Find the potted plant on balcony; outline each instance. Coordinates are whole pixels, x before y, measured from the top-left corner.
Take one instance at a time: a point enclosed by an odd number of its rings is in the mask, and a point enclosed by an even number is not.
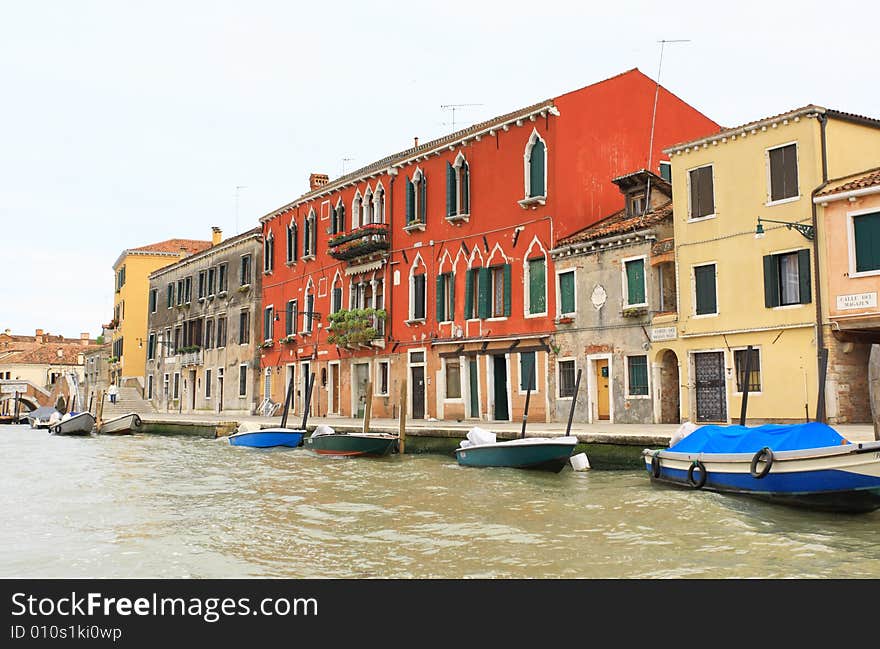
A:
[[[296,335],[294,334],[289,334],[279,339],[279,343],[285,344],[292,343],[296,341]]]
[[[372,341],[382,337],[379,331],[379,322],[385,320],[387,314],[384,309],[367,308],[363,309],[341,310],[329,315],[330,324],[329,328],[330,332],[327,339],[328,343],[349,349],[360,346],[371,346]]]
[[[555,319],[556,324],[570,324],[574,322],[574,317],[569,315],[560,315]]]
[[[622,316],[628,318],[636,318],[641,317],[647,314],[647,306],[635,306],[633,307],[623,307],[621,314]]]
[[[270,348],[274,345],[274,341],[271,339],[266,339],[260,345],[261,348]]]

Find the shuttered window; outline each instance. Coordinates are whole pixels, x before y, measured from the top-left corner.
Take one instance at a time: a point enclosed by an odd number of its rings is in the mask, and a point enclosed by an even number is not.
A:
[[[454,277],[453,273],[445,273],[437,276],[436,305],[436,317],[438,322],[454,321]]]
[[[541,314],[546,312],[546,265],[544,256],[540,258],[529,260],[529,314]]]
[[[545,196],[546,190],[545,158],[546,150],[543,140],[536,139],[532,145],[529,155],[529,197],[541,197]]]
[[[855,243],[855,262],[857,272],[867,272],[880,270],[880,212],[853,216],[853,227]]]
[[[273,307],[268,307],[264,309],[264,324],[263,322],[264,338],[266,340],[273,338]]]
[[[286,309],[285,332],[288,336],[296,333],[297,305],[297,300],[291,300],[287,302]]]
[[[405,191],[405,208],[406,224],[408,225],[414,222],[415,218],[415,214],[414,210],[415,206],[415,189],[412,182],[407,175],[404,185]]]
[[[342,309],[342,287],[334,287],[332,290],[332,312],[335,313]]]
[[[478,292],[478,317],[483,319],[491,317],[492,295],[492,291],[491,272],[489,268],[485,267],[479,269],[477,286]]]
[[[457,186],[456,171],[452,164],[447,161],[446,166],[446,210],[447,216],[454,216],[458,213],[457,206]]]
[[[531,385],[531,390],[536,390],[536,377],[533,373],[535,370],[536,352],[523,352],[519,354],[520,364],[520,390],[525,391],[529,389],[529,382]]]
[[[464,314],[465,319],[473,319],[479,310],[477,299],[476,285],[478,276],[479,269],[475,268],[466,270],[465,283],[465,291]]]
[[[274,252],[274,237],[270,235],[264,241],[264,272],[270,272],[273,270]]]
[[[287,229],[287,262],[293,262],[297,260],[298,234],[298,229],[295,221],[290,223]]]
[[[575,270],[564,272],[559,274],[560,309],[560,315],[572,314],[576,312],[575,297]]]
[[[510,315],[511,307],[511,295],[512,273],[510,264],[506,264],[491,268],[490,283],[491,281],[491,302],[489,306],[491,317],[504,317]]]
[[[628,392],[629,396],[643,396],[648,395],[648,381],[647,356],[642,355],[638,356],[627,356],[628,372]]]
[[[713,169],[711,165],[689,171],[690,187],[690,218],[695,219],[714,214],[715,209],[714,200],[714,190],[712,173]]]
[[[695,311],[696,315],[713,314],[717,313],[716,280],[715,264],[701,265],[694,268],[695,292]]]
[[[459,214],[464,214],[466,215],[470,213],[469,204],[469,164],[463,160],[459,168],[458,188],[459,194]]]
[[[412,319],[424,319],[426,311],[426,274],[413,275],[413,294]]]
[[[804,249],[795,252],[763,256],[764,276],[765,306],[769,308],[795,304],[806,304],[812,301],[811,292],[810,254],[809,249]]]
[[[645,272],[644,259],[636,259],[625,262],[625,270],[627,306],[641,305],[646,303]]]
[[[775,201],[798,196],[798,190],[797,144],[792,144],[773,149],[768,152],[770,169],[770,200]]]

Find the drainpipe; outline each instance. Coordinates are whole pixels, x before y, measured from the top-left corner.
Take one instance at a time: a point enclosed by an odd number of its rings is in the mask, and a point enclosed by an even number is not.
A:
[[[823,334],[821,286],[820,279],[818,206],[814,201],[816,194],[824,188],[828,183],[827,144],[826,134],[827,116],[823,113],[818,113],[817,117],[820,127],[820,136],[822,171],[822,182],[811,193],[812,224],[814,233],[813,243],[814,275],[816,287],[815,295],[816,313],[816,326],[818,386],[816,421],[825,423],[826,417],[825,382],[828,351],[824,344]]]

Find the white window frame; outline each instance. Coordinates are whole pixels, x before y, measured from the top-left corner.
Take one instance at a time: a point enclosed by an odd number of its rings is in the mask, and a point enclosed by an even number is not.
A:
[[[653,367],[649,356],[646,352],[642,354],[626,354],[624,358],[625,371],[624,372],[624,395],[625,399],[652,399],[652,382],[651,378]],[[630,357],[644,357],[646,360],[647,382],[647,394],[643,395],[634,395],[630,393],[629,377],[630,375]],[[609,380],[609,392],[611,392],[611,385]],[[608,397],[613,398],[612,394]]]
[[[537,237],[534,237],[523,258],[523,303],[524,309],[523,314],[525,319],[546,317],[548,315],[549,303],[548,270],[549,272],[548,256],[547,252]],[[531,298],[530,289],[530,262],[537,259],[537,255],[532,252],[536,245],[540,252],[544,262],[544,301],[545,307],[543,312],[535,313],[530,313],[530,302]]]
[[[521,387],[524,378],[522,375],[522,357],[523,353],[533,353],[535,356],[535,388],[531,391],[533,395],[541,393],[541,389],[540,378],[542,375],[540,371],[539,362],[540,354],[539,350],[534,350],[529,352],[517,352],[517,390],[519,395],[525,395],[529,392]]]
[[[211,386],[213,372],[212,372],[211,368],[205,368],[205,400],[210,401],[212,397],[212,384]]]
[[[378,381],[382,374],[381,365],[387,365],[386,372],[387,379],[386,392],[375,392],[373,396],[390,396],[390,390],[391,379],[390,370],[390,360],[377,360],[376,363],[375,374],[377,381],[377,387],[382,387],[378,385]]]
[[[717,317],[720,313],[720,302],[718,288],[718,265],[717,261],[707,261],[691,265],[690,276],[692,303],[692,310],[691,317],[695,319],[710,318]],[[714,278],[715,285],[714,288],[716,307],[715,313],[697,314],[696,274],[695,269],[701,267],[711,265],[715,267]],[[798,307],[803,305],[794,305]]]
[[[574,375],[576,379],[578,366],[577,358],[573,356],[567,356],[563,357],[558,357],[556,363],[556,400],[565,400],[567,401],[573,399],[573,396],[561,396],[560,389],[561,391],[561,363],[564,362],[570,361],[574,362]]]
[[[463,365],[461,360],[461,356],[453,358],[459,365],[458,371],[460,392],[461,396],[457,397],[448,397],[447,370],[447,365],[450,358],[445,357],[441,358],[442,362],[441,371],[443,379],[443,399],[444,403],[464,403],[464,380]]]
[[[773,146],[765,149],[766,184],[767,198],[764,206],[769,207],[798,201],[802,198],[801,189],[800,166],[800,153],[798,141],[796,140]],[[794,196],[773,201],[771,198],[772,190],[772,182],[770,159],[770,152],[774,150],[786,147],[791,145],[795,145],[797,173],[798,194]]]
[[[420,254],[417,254],[410,268],[409,277],[409,317],[406,323],[426,323],[428,312],[428,270],[426,265]],[[424,317],[418,318],[415,317],[415,272],[420,266],[424,268],[424,273],[420,273],[425,277],[424,304]]]
[[[524,189],[523,198],[520,202],[521,207],[526,207],[537,204],[544,205],[549,194],[549,170],[548,166],[549,148],[546,141],[535,128],[534,128],[528,139],[523,155],[524,173]],[[541,141],[544,147],[544,195],[533,197],[529,196],[530,188],[531,164],[531,151],[538,140]]]
[[[624,309],[632,308],[649,307],[648,276],[647,255],[638,255],[621,259],[622,289],[622,304]],[[626,270],[627,263],[642,260],[643,270],[643,286],[644,302],[632,304],[628,303],[629,294],[628,289],[628,278]]]
[[[270,330],[274,335],[274,321],[275,313],[274,304],[269,304],[264,307],[264,325],[266,318],[266,311],[270,312],[269,323]],[[266,336],[267,332],[264,330],[264,342],[268,342],[272,340],[275,336]]]
[[[455,214],[451,217],[465,220],[469,219],[471,203],[470,182],[471,177],[469,164],[463,152],[459,151],[452,165],[455,174],[456,188],[455,196],[456,208]],[[461,172],[463,164],[468,167],[468,174],[467,178],[468,182],[467,192],[468,196],[468,208],[467,212],[462,212],[462,176]]]
[[[714,163],[706,163],[686,170],[686,176],[687,206],[688,212],[688,223],[695,223],[705,221],[716,217],[719,215],[715,189],[717,185],[714,170]],[[713,191],[713,213],[698,217],[693,217],[691,183],[691,172],[695,171],[704,167],[708,167],[712,168]]]
[[[247,370],[248,368],[246,363],[239,363],[239,374],[237,378],[238,384],[238,394],[239,398],[247,398],[248,385],[249,381],[247,379],[245,382],[245,391],[242,395],[241,388],[241,371],[243,367],[245,371],[245,375],[247,378]]]
[[[264,275],[272,274],[274,270],[274,233],[270,230],[268,234],[264,239],[264,245],[263,249],[264,259],[264,267],[263,271]],[[267,254],[267,250],[270,246],[272,250],[272,254]]]
[[[846,216],[849,271],[848,278],[854,278],[876,276],[880,275],[880,269],[860,272],[856,270],[857,264],[855,244],[854,217],[870,214],[880,213],[880,206],[856,210],[846,212]]]

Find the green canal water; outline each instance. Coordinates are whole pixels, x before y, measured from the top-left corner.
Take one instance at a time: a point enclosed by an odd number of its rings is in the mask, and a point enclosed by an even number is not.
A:
[[[314,456],[304,449],[262,450],[230,447],[226,441],[183,436],[57,437],[20,425],[0,428],[0,577],[123,578],[238,578],[243,577],[360,578],[880,578],[879,513],[852,516],[812,513],[716,494],[651,486],[646,474],[637,470],[537,473],[504,469],[459,468],[452,456],[423,454],[376,459],[336,459]]]

